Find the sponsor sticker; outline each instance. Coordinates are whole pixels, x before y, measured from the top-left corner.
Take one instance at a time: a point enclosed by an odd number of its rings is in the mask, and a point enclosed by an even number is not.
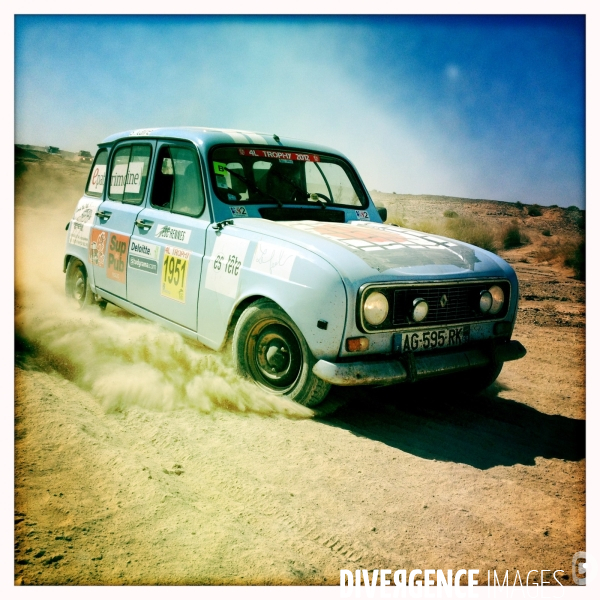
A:
[[[172,241],[176,241],[184,244],[188,244],[191,234],[191,230],[178,228],[167,225],[158,225],[155,233],[155,237],[158,238]]]
[[[248,216],[246,208],[242,206],[238,207],[230,207],[230,210],[233,217],[246,217]],[[231,198],[235,200],[235,197]]]
[[[85,248],[87,248],[89,243],[90,226],[81,223],[73,220],[70,225],[69,230],[69,243],[75,245]]]
[[[280,246],[260,241],[257,245],[253,257],[251,265],[251,269],[265,273],[277,278],[288,281],[297,255],[296,253]]]
[[[185,304],[187,276],[189,269],[189,261],[191,252],[177,247],[166,246],[163,258],[161,285],[161,295]]]
[[[144,165],[144,162],[140,161],[133,161],[135,162],[130,162],[127,174],[125,188],[125,193],[134,193],[136,194],[140,192],[140,189]]]
[[[130,132],[129,136],[147,136],[151,134],[155,129],[138,129],[131,132]]]
[[[320,157],[315,154],[309,154],[271,150],[252,149],[244,148],[238,148],[239,154],[243,156],[260,157],[289,161],[314,162],[320,162]]]
[[[106,173],[107,165],[95,165],[89,182],[88,191],[93,193],[97,193],[101,194],[103,191],[106,177]]]
[[[81,199],[76,208],[74,213],[73,220],[83,224],[91,224],[94,218],[97,209],[100,203],[99,201],[87,200]]]
[[[370,221],[370,217],[368,211],[366,211],[356,210],[355,212],[358,219],[363,220]]]
[[[158,274],[158,264],[160,253],[160,246],[150,243],[131,240],[130,244],[128,262],[129,267],[153,274]]]
[[[126,262],[128,250],[129,236],[111,233],[107,256],[107,277],[112,280],[125,284],[126,282]]]
[[[239,280],[242,271],[242,267],[250,241],[222,234],[217,239],[214,246],[211,259],[206,278],[205,288],[234,299],[237,295]]]
[[[107,232],[99,229],[92,229],[90,238],[89,251],[89,260],[92,264],[101,268],[104,268],[107,242]]]
[[[91,228],[95,213],[101,201],[81,199],[76,207],[74,215],[69,227],[69,234],[68,243],[79,246],[83,248],[88,248]]]
[[[125,182],[127,171],[127,164],[118,164],[113,166],[110,182],[110,194],[116,194],[118,195],[123,194],[125,187]]]
[[[140,161],[136,161],[128,164],[119,164],[114,166],[112,171],[110,183],[110,195],[114,194],[119,195],[124,193],[139,193],[141,182],[144,163]]]

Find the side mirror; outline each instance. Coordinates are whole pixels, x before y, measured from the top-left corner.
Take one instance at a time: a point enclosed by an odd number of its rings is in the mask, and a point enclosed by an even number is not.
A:
[[[377,210],[377,211],[383,222],[385,222],[387,219],[387,208],[382,206],[376,206]]]

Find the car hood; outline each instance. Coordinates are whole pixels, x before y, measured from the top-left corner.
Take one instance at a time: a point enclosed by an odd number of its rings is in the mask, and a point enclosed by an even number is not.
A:
[[[364,221],[354,221],[347,223],[334,223],[311,221],[292,221],[278,222],[250,218],[234,220],[235,226],[273,238],[277,238],[309,250],[324,258],[349,280],[370,280],[411,279],[415,277],[436,279],[456,275],[477,277],[506,275],[510,267],[499,257],[478,247],[440,236],[389,225]]]

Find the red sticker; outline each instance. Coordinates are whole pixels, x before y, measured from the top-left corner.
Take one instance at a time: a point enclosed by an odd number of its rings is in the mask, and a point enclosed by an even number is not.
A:
[[[112,233],[110,237],[110,241],[108,249],[107,272],[107,277],[115,281],[126,284],[126,266],[128,249],[129,237],[122,235]]]
[[[320,162],[320,156],[313,154],[306,154],[290,152],[242,148],[238,148],[239,154],[243,156],[260,157],[274,159],[308,162]]]
[[[381,230],[377,228],[355,226],[350,228],[345,224],[327,223],[325,224],[320,224],[310,228],[310,231],[325,236],[342,241],[351,240],[358,240],[368,242],[375,244],[398,243],[412,243],[400,232],[385,230]]]

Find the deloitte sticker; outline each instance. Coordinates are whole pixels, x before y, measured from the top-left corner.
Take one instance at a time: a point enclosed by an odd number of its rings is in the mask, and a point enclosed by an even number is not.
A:
[[[132,240],[130,246],[128,263],[130,268],[136,269],[154,274],[158,274],[158,262],[160,251],[160,247],[157,245],[144,242],[139,242]]]

